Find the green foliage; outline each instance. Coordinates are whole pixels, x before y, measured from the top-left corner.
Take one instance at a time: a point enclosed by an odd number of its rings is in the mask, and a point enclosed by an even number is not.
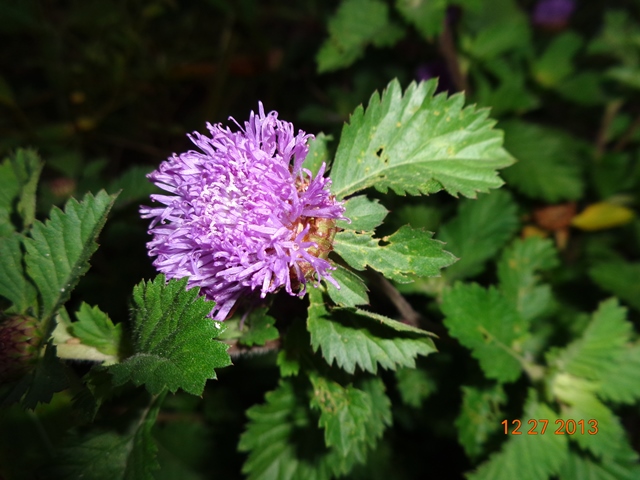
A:
[[[345,209],[344,216],[350,220],[350,222],[339,220],[336,225],[342,228],[357,231],[372,231],[382,223],[388,212],[386,208],[379,203],[377,199],[372,200],[364,195],[360,195],[349,198],[345,203]]]
[[[328,169],[331,163],[331,159],[328,145],[333,139],[333,135],[326,135],[321,132],[315,136],[315,137],[309,144],[309,151],[301,167],[310,170],[313,174],[315,176],[324,162]]]
[[[460,414],[456,420],[456,424],[459,434],[459,440],[468,456],[472,458],[478,458],[483,452],[484,446],[491,435],[498,431],[504,418],[501,406],[506,403],[506,395],[501,385],[497,384],[491,387],[480,389],[462,386],[463,398]]]
[[[550,202],[556,202],[562,200],[574,200],[580,198],[584,188],[580,167],[578,162],[575,141],[560,131],[516,120],[500,124],[505,132],[505,148],[519,160],[512,166],[504,171],[504,176],[508,183],[526,195],[534,199]]]
[[[382,0],[343,0],[336,13],[328,22],[329,37],[323,44],[316,57],[317,66],[320,73],[339,69],[350,65],[362,56],[367,45],[372,44],[380,47],[394,44],[404,35],[403,30],[388,18],[388,7]]]
[[[626,302],[631,306],[640,311],[640,263],[628,263],[616,260],[608,262],[598,263],[589,270],[590,277],[600,286],[607,291],[616,295]]]
[[[442,249],[442,243],[431,238],[433,233],[422,230],[413,229],[409,226],[404,226],[395,233],[382,239],[372,238],[370,234],[361,234],[350,231],[339,232],[335,237],[334,250],[351,266],[359,270],[364,270],[368,265],[388,278],[403,283],[410,283],[415,276],[436,276],[440,274],[440,269],[453,263],[455,257]],[[381,246],[380,241],[386,243]]]
[[[446,94],[434,96],[437,81],[409,85],[403,96],[399,82],[393,80],[380,96],[377,92],[371,97],[366,111],[360,106],[353,113],[348,124],[344,126],[331,173],[332,190],[339,199],[371,186],[384,193],[391,189],[397,193],[414,195],[435,193],[443,189],[455,196],[459,194],[475,198],[477,192],[486,192],[503,184],[495,170],[512,164],[513,160],[502,148],[502,132],[493,129],[494,122],[488,119],[488,111],[476,109],[472,106],[464,108],[464,96],[460,94],[447,98]]]
[[[601,376],[599,396],[605,400],[624,403],[632,403],[640,397],[640,345],[636,343],[623,347],[615,356],[617,362],[608,375]]]
[[[206,317],[213,307],[212,303],[199,296],[197,288],[186,289],[187,279],[165,281],[164,275],[159,275],[151,282],[143,282],[135,287],[133,296],[132,331],[134,353],[120,363],[110,366],[114,384],[120,385],[130,380],[137,386],[143,384],[151,394],[158,394],[167,389],[173,393],[180,388],[194,395],[200,395],[203,391],[206,380],[216,378],[215,368],[221,368],[232,364],[226,351],[227,345],[215,340],[224,328],[223,324]]]
[[[425,399],[437,391],[437,387],[434,381],[423,369],[400,368],[396,370],[397,388],[404,403],[415,408],[419,408]]]
[[[583,44],[583,38],[574,32],[566,32],[553,39],[544,52],[534,63],[533,68],[533,73],[537,81],[542,85],[549,87],[556,87],[569,76],[573,73],[574,69],[573,60],[577,52]]]
[[[396,6],[407,22],[414,25],[419,32],[427,38],[430,38],[440,33],[444,25],[446,10],[449,2],[445,0],[432,1],[426,0],[396,0]]]
[[[35,219],[36,201],[36,190],[42,167],[42,163],[35,150],[25,149],[19,149],[0,164],[0,238],[8,235],[15,230],[25,231],[32,225]],[[15,225],[13,216],[20,218],[20,225]]]
[[[115,196],[111,196],[102,191],[95,196],[87,194],[81,203],[73,199],[67,202],[64,212],[54,207],[50,215],[50,219],[44,223],[36,220],[30,232],[30,237],[23,240],[26,251],[25,260],[28,274],[33,281],[41,298],[40,317],[45,321],[51,318],[58,308],[69,299],[71,292],[78,282],[81,276],[85,274],[89,268],[88,260],[98,247],[96,240],[106,221],[107,216],[115,200]]]
[[[446,243],[446,248],[459,258],[457,262],[449,267],[444,274],[449,281],[475,276],[483,271],[485,263],[495,255],[513,235],[518,227],[517,208],[511,196],[503,191],[496,191],[489,195],[482,195],[476,200],[466,200],[460,203],[457,216],[439,228],[438,239]]]
[[[69,445],[59,451],[51,477],[57,480],[83,478],[91,480],[102,480],[107,478],[117,480],[150,480],[154,478],[153,472],[159,468],[156,458],[157,448],[151,434],[151,430],[155,423],[164,395],[155,399],[149,407],[141,416],[127,431],[120,433],[112,430],[96,431],[72,439]]]
[[[513,306],[499,291],[492,287],[485,289],[476,284],[457,283],[452,289],[444,293],[441,309],[446,316],[444,322],[451,335],[457,338],[463,345],[472,350],[472,354],[479,362],[486,376],[501,382],[512,382],[521,375],[521,365],[514,350],[526,333],[526,323]]]
[[[339,289],[330,282],[325,282],[327,293],[333,302],[340,306],[348,307],[352,307],[369,303],[368,289],[362,279],[357,275],[351,271],[339,265],[336,265],[336,270],[332,272],[332,276],[340,286]]]
[[[471,480],[504,480],[516,478],[527,480],[547,480],[550,476],[558,473],[561,466],[567,459],[569,454],[567,436],[555,435],[550,423],[543,436],[541,423],[537,424],[538,435],[510,435],[500,452],[494,454],[474,472],[466,476]],[[534,393],[530,391],[521,419],[553,419],[559,416],[548,406],[538,401]],[[523,422],[523,427],[531,428]]]
[[[399,366],[414,367],[416,355],[428,355],[436,350],[428,332],[411,327],[390,319],[379,318],[375,319],[361,311],[353,311],[346,309],[335,310],[329,313],[324,304],[321,293],[316,290],[309,290],[310,301],[307,324],[311,337],[311,343],[315,351],[320,349],[324,358],[330,365],[335,361],[336,365],[349,373],[355,373],[356,367],[375,374],[379,365],[387,369],[395,369]]]
[[[267,342],[279,338],[279,332],[274,326],[276,319],[266,313],[268,309],[266,308],[258,308],[251,312],[246,320],[246,324],[248,324],[248,331],[244,333],[240,339],[240,343],[247,346],[259,345],[263,345]]]
[[[517,240],[508,248],[504,252],[498,263],[498,276],[500,289],[504,296],[513,303],[518,311],[525,320],[530,321],[541,316],[549,311],[553,301],[550,286],[537,284],[539,279],[536,274],[538,270],[547,270],[558,266],[557,254],[552,242],[538,237],[531,237],[524,240]]]
[[[76,315],[78,321],[72,324],[70,328],[73,335],[81,340],[83,344],[94,347],[104,354],[117,357],[121,346],[122,338],[122,324],[114,325],[108,315],[100,310],[97,306],[91,307],[87,303],[82,303],[79,310]]]
[[[36,304],[37,298],[37,291],[26,275],[23,263],[22,241],[23,239],[17,232],[0,239],[0,296],[4,297],[12,303],[16,313],[27,313],[28,309]]]

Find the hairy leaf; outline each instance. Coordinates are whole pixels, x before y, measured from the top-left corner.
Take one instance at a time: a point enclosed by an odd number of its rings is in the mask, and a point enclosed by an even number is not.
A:
[[[432,233],[419,229],[413,229],[409,226],[403,226],[395,233],[382,239],[372,238],[370,234],[361,234],[350,231],[339,232],[335,238],[334,249],[349,265],[358,270],[364,270],[368,265],[388,278],[401,283],[410,283],[415,276],[439,276],[441,268],[449,265],[455,261],[455,257],[448,252],[444,251],[442,242],[432,239]]]
[[[16,227],[13,223],[11,218],[15,211],[15,203],[20,193],[20,185],[12,164],[8,157],[0,165],[0,238],[10,235],[16,231]]]
[[[79,310],[76,314],[77,322],[72,323],[70,327],[72,335],[80,339],[83,344],[94,347],[101,352],[107,355],[117,357],[119,352],[122,335],[122,324],[114,325],[108,315],[100,310],[97,306],[92,307],[83,302]]]
[[[590,277],[602,288],[614,294],[636,309],[640,311],[640,263],[628,263],[620,261],[613,261],[598,264],[589,270]]]
[[[627,345],[621,349],[616,356],[616,362],[607,375],[603,375],[600,380],[600,387],[598,393],[598,397],[611,401],[630,404],[634,402],[640,398],[640,344],[636,343],[637,344]]]
[[[35,219],[36,199],[36,190],[43,165],[36,151],[29,149],[18,149],[0,164],[0,238],[14,231],[16,226],[12,222],[12,215],[19,217],[21,230],[26,231],[33,223]]]
[[[332,272],[332,277],[340,284],[340,289],[336,288],[331,282],[325,282],[328,294],[332,301],[341,306],[352,307],[359,305],[369,304],[369,299],[367,294],[368,289],[361,278],[356,274],[340,265],[336,265],[336,270]]]
[[[516,380],[521,374],[520,362],[509,352],[513,350],[516,344],[526,333],[526,324],[510,302],[492,287],[487,290],[476,284],[467,284],[457,283],[454,287],[444,293],[441,308],[446,317],[444,322],[450,334],[472,351],[472,356],[478,360],[486,376],[502,382],[510,382]]]
[[[316,57],[318,72],[322,73],[347,67],[360,58],[369,44],[380,46],[392,45],[401,38],[405,32],[388,18],[388,7],[386,3],[380,0],[343,0],[334,16],[329,20],[328,27],[330,36],[322,45]]]
[[[489,437],[501,427],[501,421],[505,418],[500,407],[508,401],[501,385],[497,384],[491,387],[482,389],[464,386],[462,387],[463,397],[461,411],[455,423],[458,430],[459,441],[469,457],[476,458],[482,455],[484,446]]]
[[[231,365],[231,360],[226,352],[228,345],[216,340],[225,325],[207,317],[214,305],[200,296],[198,288],[186,289],[188,279],[171,280],[166,284],[164,275],[159,275],[151,282],[143,282],[134,287],[132,321],[134,354],[121,363],[110,366],[109,370],[113,376],[115,385],[121,385],[130,380],[137,386],[143,384],[151,394],[158,394],[165,389],[174,392],[180,388],[194,395],[201,395],[207,379],[216,379],[215,369]]]
[[[464,108],[464,97],[461,93],[448,98],[444,93],[434,97],[437,81],[409,85],[403,97],[399,81],[393,80],[380,96],[377,92],[372,96],[366,111],[361,106],[356,109],[343,129],[331,174],[333,191],[337,198],[341,199],[358,191],[372,186],[384,193],[391,189],[397,193],[414,195],[434,193],[443,189],[455,196],[459,194],[474,198],[477,192],[484,192],[503,185],[495,170],[511,164],[513,160],[502,147],[502,132],[492,128],[495,122],[488,120],[488,110],[477,110],[472,106]]]
[[[429,336],[429,332],[413,328],[390,319],[381,320],[363,312],[346,309],[337,309],[329,313],[326,308],[321,293],[316,290],[309,290],[310,305],[307,327],[311,335],[311,343],[316,352],[319,348],[329,365],[335,361],[338,366],[349,373],[354,373],[357,367],[375,374],[379,365],[387,369],[396,369],[399,365],[414,368],[416,355],[428,355],[436,350]]]
[[[558,479],[563,480],[588,479],[591,480],[635,480],[640,477],[640,467],[633,456],[627,460],[609,459],[599,462],[589,457],[576,452],[570,451],[569,457],[560,470]]]
[[[538,424],[537,435],[510,435],[499,453],[494,454],[474,472],[466,476],[470,480],[511,480],[515,479],[526,480],[548,480],[552,475],[557,474],[569,455],[567,436],[555,435],[550,420],[559,417],[550,407],[536,400],[535,394],[530,393],[521,418],[526,419],[550,419],[549,425],[544,435],[541,434],[542,424]]]
[[[31,229],[30,238],[24,240],[26,251],[25,260],[28,274],[35,284],[41,298],[41,318],[46,321],[54,315],[60,305],[67,301],[80,278],[89,268],[89,259],[98,247],[96,240],[104,224],[115,198],[102,191],[95,196],[87,194],[79,204],[74,198],[68,201],[63,212],[55,207],[51,210],[50,219],[43,223],[37,220]]]
[[[445,271],[445,277],[451,281],[477,275],[483,271],[485,262],[494,256],[500,249],[513,235],[518,227],[517,207],[510,194],[505,191],[496,191],[488,195],[482,195],[476,200],[465,200],[461,202],[457,216],[441,227],[437,235],[438,239],[446,243],[446,249],[461,259]]]
[[[377,199],[370,200],[366,195],[360,195],[349,198],[345,203],[345,211],[344,216],[350,219],[350,223],[345,221],[338,221],[337,226],[344,229],[367,232],[373,230],[382,223],[388,212],[388,211],[383,205],[379,204]]]
[[[525,320],[530,321],[542,315],[549,310],[553,301],[549,285],[539,285],[536,271],[551,269],[558,265],[557,253],[552,241],[536,237],[531,237],[524,240],[518,239],[508,248],[504,252],[498,264],[498,275],[501,291],[506,298],[512,302]]]
[[[16,313],[26,313],[29,308],[37,306],[37,293],[35,288],[31,282],[27,277],[23,263],[22,238],[19,234],[15,233],[5,237],[0,237],[0,296],[4,297],[11,302]]]

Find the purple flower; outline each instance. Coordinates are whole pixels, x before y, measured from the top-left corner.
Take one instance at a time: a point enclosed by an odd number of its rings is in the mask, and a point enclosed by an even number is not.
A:
[[[563,27],[567,23],[575,8],[575,0],[539,0],[534,9],[532,16],[534,24],[546,27],[554,28]]]
[[[324,279],[338,286],[329,272],[335,268],[325,259],[331,250],[336,219],[343,219],[344,206],[329,193],[330,179],[323,177],[326,165],[322,165],[316,176],[301,166],[308,152],[307,140],[314,137],[300,130],[295,136],[293,124],[278,119],[277,111],[266,114],[260,102],[258,116],[252,112],[243,128],[232,119],[241,130],[235,132],[220,125],[206,124],[212,138],[194,132],[189,138],[200,150],[174,155],[147,176],[170,195],[152,195],[152,200],[161,203],[160,207],[141,207],[141,217],[152,219],[149,232],[154,237],[147,245],[155,267],[169,278],[190,277],[189,286],[199,286],[206,297],[217,302],[212,313],[215,319],[224,321],[238,299],[260,289],[261,298],[284,287],[290,295],[304,295],[306,282]]]

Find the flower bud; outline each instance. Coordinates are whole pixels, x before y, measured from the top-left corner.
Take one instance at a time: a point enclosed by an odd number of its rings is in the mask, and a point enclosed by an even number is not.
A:
[[[10,382],[31,371],[37,362],[42,336],[39,322],[34,318],[24,315],[16,315],[6,316],[0,313],[0,383]]]

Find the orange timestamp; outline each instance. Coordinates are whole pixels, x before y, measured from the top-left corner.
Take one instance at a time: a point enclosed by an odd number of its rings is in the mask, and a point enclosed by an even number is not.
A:
[[[570,419],[558,419],[554,421],[557,427],[553,434],[558,435],[573,435],[578,434],[583,435],[585,434],[594,435],[598,433],[598,424],[597,420],[593,419],[586,420],[582,419],[578,420]],[[505,419],[500,424],[504,426],[504,435],[521,435],[524,433],[531,435],[545,434],[549,421],[548,419],[530,419],[525,423],[531,427],[527,430],[526,426],[522,431],[523,421],[515,419],[510,422]]]

